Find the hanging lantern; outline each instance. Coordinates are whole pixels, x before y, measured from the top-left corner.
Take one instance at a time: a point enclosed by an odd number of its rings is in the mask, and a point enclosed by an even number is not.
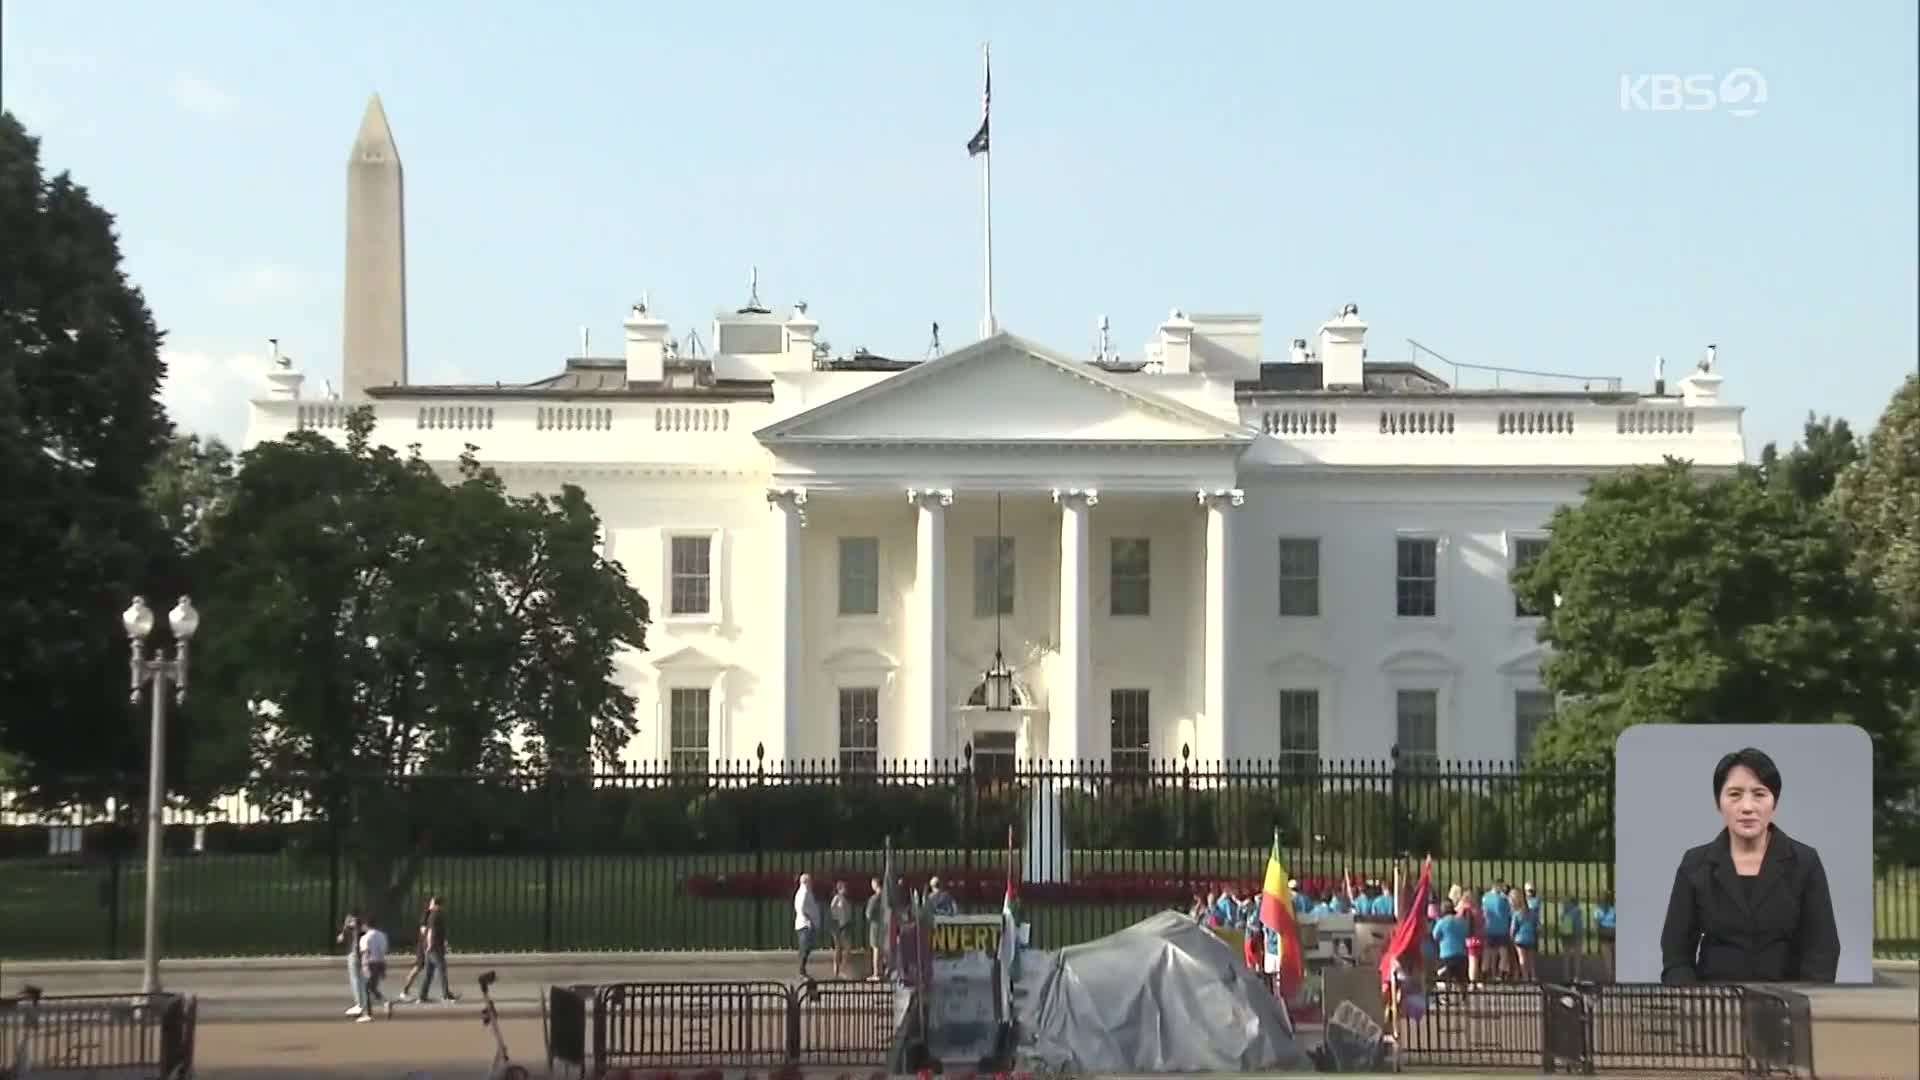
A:
[[[1011,711],[1013,703],[1013,674],[1005,664],[1001,653],[997,649],[993,665],[983,675],[984,703],[986,710],[1000,712]]]

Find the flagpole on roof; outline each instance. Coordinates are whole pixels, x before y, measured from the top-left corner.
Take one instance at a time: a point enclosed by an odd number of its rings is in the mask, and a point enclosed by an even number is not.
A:
[[[984,239],[984,310],[982,322],[982,339],[992,336],[998,329],[994,311],[991,199],[990,108],[991,100],[990,44],[983,44],[983,62],[985,73],[982,120],[978,131],[968,143],[969,154],[982,159]]]

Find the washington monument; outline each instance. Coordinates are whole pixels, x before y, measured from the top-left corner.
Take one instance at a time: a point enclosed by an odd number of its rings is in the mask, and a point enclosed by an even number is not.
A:
[[[378,94],[369,101],[353,145],[348,166],[343,355],[343,397],[364,400],[367,389],[408,383],[403,171],[399,153]]]

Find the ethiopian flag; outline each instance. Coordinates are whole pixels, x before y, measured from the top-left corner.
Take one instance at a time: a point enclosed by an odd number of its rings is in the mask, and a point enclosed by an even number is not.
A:
[[[1292,894],[1281,858],[1280,835],[1276,827],[1262,889],[1259,916],[1262,925],[1272,937],[1273,945],[1269,949],[1278,953],[1277,986],[1283,999],[1292,1001],[1304,983],[1305,971]]]

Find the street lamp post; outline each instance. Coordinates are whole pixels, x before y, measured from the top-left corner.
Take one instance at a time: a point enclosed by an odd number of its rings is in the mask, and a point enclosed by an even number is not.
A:
[[[199,625],[199,615],[186,595],[181,597],[167,618],[176,645],[170,658],[162,647],[148,657],[146,641],[154,630],[155,616],[142,597],[135,597],[121,618],[131,646],[130,673],[131,700],[137,704],[143,687],[151,687],[151,708],[144,915],[145,923],[143,994],[159,993],[159,898],[164,786],[165,711],[168,685],[171,681],[176,703],[185,700],[188,672],[188,645]]]

